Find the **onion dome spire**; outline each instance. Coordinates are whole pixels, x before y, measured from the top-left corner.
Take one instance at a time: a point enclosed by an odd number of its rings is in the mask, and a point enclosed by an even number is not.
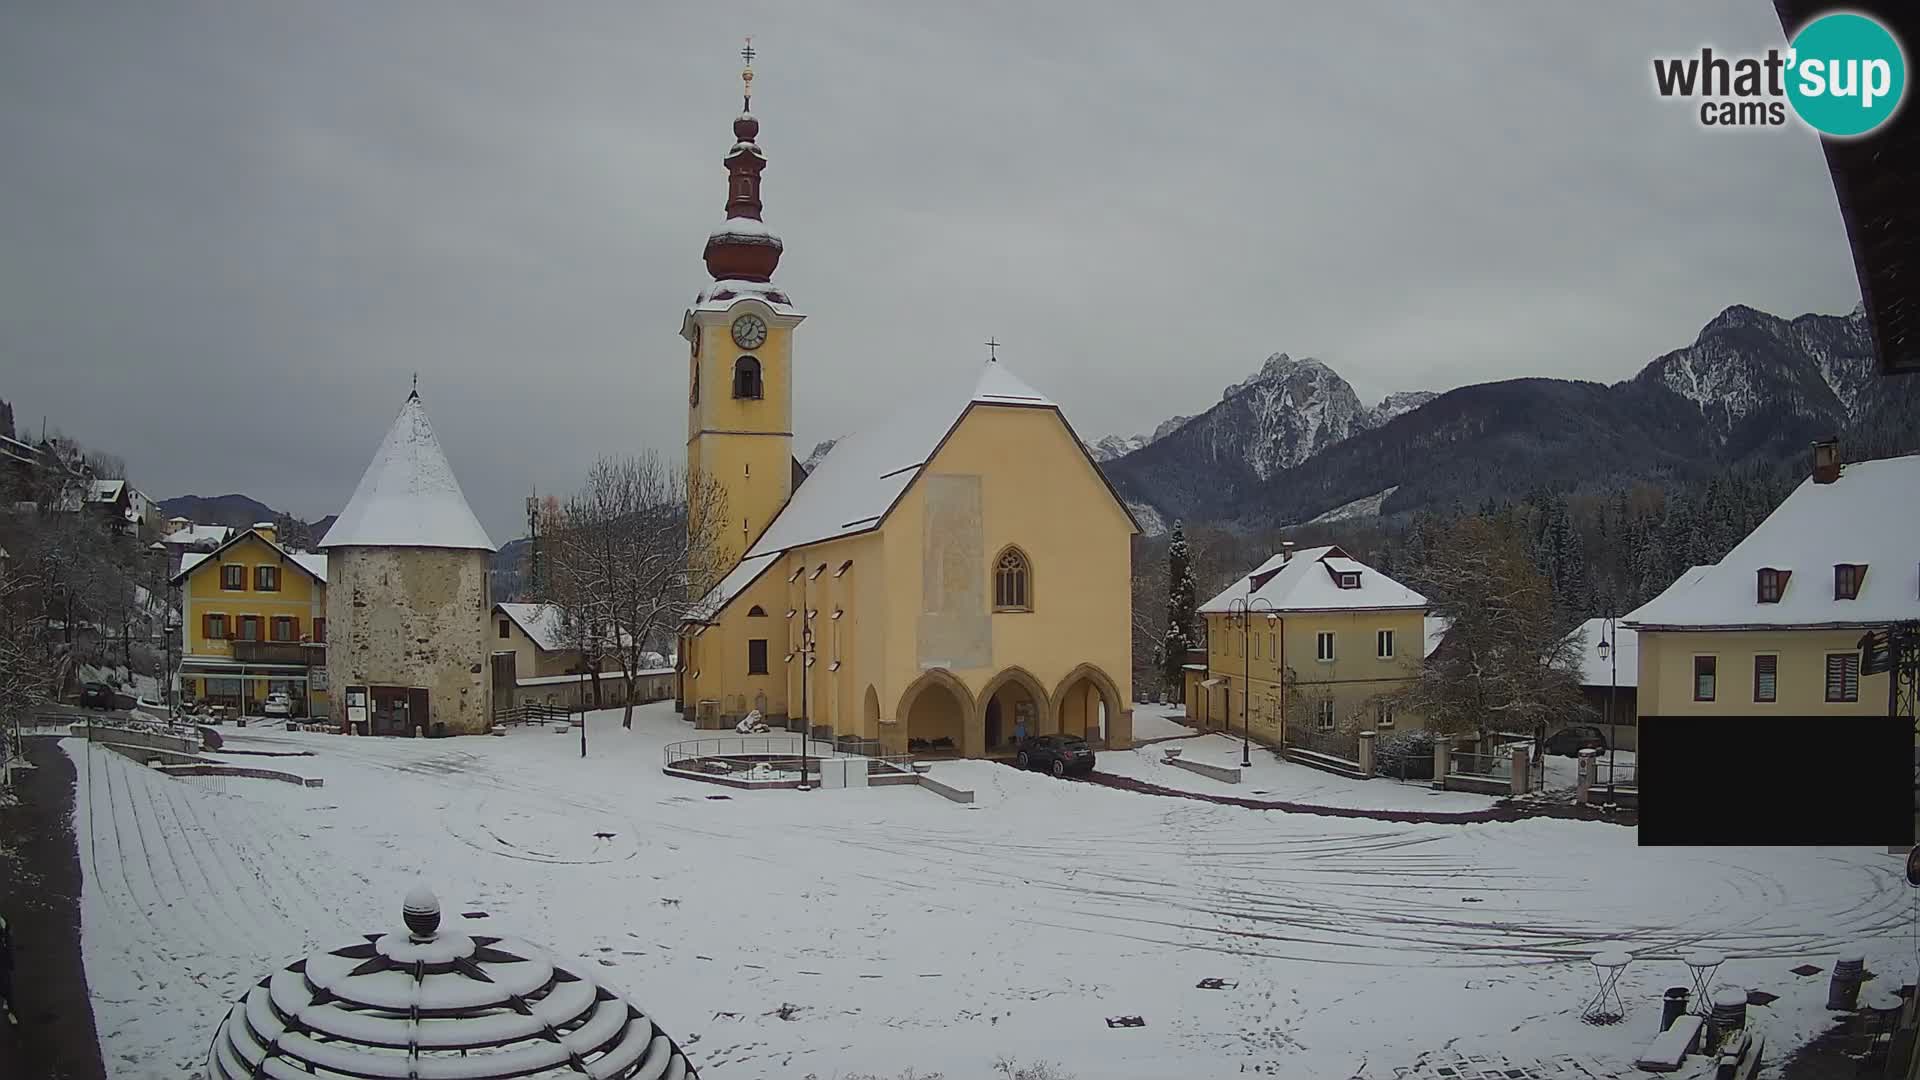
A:
[[[741,74],[743,89],[743,112],[733,121],[734,145],[723,162],[728,174],[728,195],[724,206],[728,221],[709,236],[703,256],[713,280],[769,281],[778,264],[784,244],[762,223],[761,174],[766,165],[766,158],[756,142],[760,124],[750,111],[753,73],[751,65],[756,53],[748,37],[741,54],[746,63]]]

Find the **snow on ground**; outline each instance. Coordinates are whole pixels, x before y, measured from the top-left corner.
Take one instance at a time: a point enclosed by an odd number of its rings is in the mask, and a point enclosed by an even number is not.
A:
[[[265,972],[316,947],[396,925],[401,895],[420,877],[437,889],[451,923],[536,940],[621,991],[662,1023],[712,1079],[941,1071],[954,1078],[987,1076],[997,1055],[1059,1063],[1085,1080],[1240,1074],[1388,1077],[1428,1049],[1577,1054],[1600,1075],[1630,1075],[1630,1058],[1657,1026],[1659,992],[1687,980],[1677,952],[1707,943],[1732,955],[1722,977],[1783,996],[1755,1014],[1778,1046],[1807,1039],[1824,1025],[1825,974],[1802,980],[1785,970],[1857,944],[1891,981],[1912,979],[1911,900],[1895,857],[1861,849],[1636,850],[1631,830],[1601,823],[1544,820],[1476,825],[1409,825],[1261,811],[1120,791],[980,762],[938,763],[933,774],[978,793],[972,810],[916,788],[800,792],[727,790],[660,774],[661,748],[689,731],[665,706],[647,706],[623,732],[617,710],[593,715],[586,761],[574,735],[520,729],[505,737],[417,741],[230,729],[229,748],[312,749],[316,756],[261,760],[326,781],[321,789],[253,779],[167,777],[78,739],[62,741],[77,766],[75,825],[85,877],[83,946],[103,1050],[115,1077],[197,1077],[212,1031],[231,1000]],[[1621,1027],[1591,1028],[1576,1019],[1594,984],[1586,956],[1617,943],[1641,955],[1621,981],[1632,1015]],[[1145,1027],[1109,1028],[1117,1016],[1142,1016]]]
[[[1186,706],[1178,704],[1154,704],[1142,703],[1134,705],[1133,728],[1132,736],[1135,742],[1191,735],[1196,731],[1182,722]]]
[[[1280,759],[1271,749],[1255,743],[1251,751],[1251,767],[1243,770],[1240,784],[1231,784],[1165,763],[1165,751],[1177,746],[1183,759],[1210,765],[1239,768],[1242,760],[1242,740],[1223,734],[1215,733],[1123,751],[1105,751],[1096,754],[1096,769],[1182,791],[1353,809],[1456,811],[1486,810],[1496,802],[1495,797],[1464,792],[1435,791],[1428,780],[1402,782],[1386,778],[1356,780]]]

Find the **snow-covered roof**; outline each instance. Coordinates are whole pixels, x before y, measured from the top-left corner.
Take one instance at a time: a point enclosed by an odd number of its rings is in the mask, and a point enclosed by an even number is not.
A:
[[[225,542],[231,536],[232,530],[229,526],[196,524],[191,523],[163,537],[163,544],[186,546],[217,545]]]
[[[1700,629],[1756,627],[1861,628],[1920,618],[1920,560],[1913,537],[1920,534],[1920,454],[1847,464],[1836,481],[1822,485],[1808,478],[1752,532],[1715,565],[1694,569],[1651,601],[1625,616],[1625,622],[1643,629]],[[1841,563],[1867,566],[1856,598],[1835,599],[1834,567]],[[1763,569],[1792,571],[1777,602],[1761,603],[1758,597],[1758,572]]]
[[[713,618],[736,596],[754,582],[779,556],[781,552],[776,551],[745,558],[702,599],[690,607],[687,618],[697,621],[704,621]]]
[[[1241,577],[1198,609],[1204,614],[1228,614],[1234,600],[1265,601],[1281,614],[1291,611],[1424,609],[1427,605],[1426,597],[1350,557],[1338,547],[1330,546],[1299,550],[1288,560],[1284,553],[1274,555],[1246,576]],[[1340,588],[1330,570],[1361,575],[1358,588]]]
[[[1451,620],[1443,617],[1429,615],[1424,618],[1424,646],[1423,657],[1431,657],[1442,643],[1451,626]]]
[[[874,528],[972,404],[1005,404],[1058,407],[995,361],[987,362],[965,397],[958,401],[935,394],[922,401],[903,405],[879,427],[843,438],[824,457],[747,554],[749,559]]]
[[[754,299],[766,303],[775,311],[782,314],[798,314],[787,294],[771,282],[760,282],[735,279],[723,279],[712,282],[697,295],[692,308],[698,311],[725,311],[743,299]]]
[[[776,234],[761,220],[743,217],[737,217],[728,219],[711,233],[709,239],[724,237],[734,237],[767,243],[776,247],[783,246],[781,238]]]
[[[1638,661],[1637,631],[1616,621],[1611,638],[1607,633],[1607,618],[1589,618],[1567,636],[1579,644],[1578,669],[1582,684],[1588,686],[1615,686],[1625,688],[1637,687]],[[1598,646],[1603,638],[1609,641],[1612,651],[1608,659],[1600,658]]]
[[[327,556],[322,553],[293,552],[252,529],[236,532],[226,541],[209,552],[192,552],[183,554],[179,568],[171,580],[175,582],[183,581],[200,563],[217,558],[222,551],[246,537],[251,536],[274,549],[282,556],[300,567],[324,585],[327,580]]]
[[[568,638],[564,611],[555,605],[543,603],[498,603],[494,606],[508,616],[539,649],[550,652],[575,648]],[[624,642],[627,638],[623,634],[620,640]],[[609,634],[609,644],[614,639]]]
[[[516,679],[516,685],[521,687],[555,685],[584,680],[580,673],[565,673],[556,675],[527,677]],[[634,672],[635,677],[655,677],[673,674],[674,669],[670,667],[651,667]],[[609,676],[622,677],[621,668],[615,663],[610,665],[604,663],[599,674],[603,680]]]
[[[92,480],[91,491],[91,497],[94,501],[109,502],[117,500],[125,489],[126,483],[124,479],[101,480]]]
[[[352,546],[475,549],[491,552],[497,550],[476,519],[435,436],[428,415],[416,392],[408,397],[344,509],[319,545],[323,549]]]

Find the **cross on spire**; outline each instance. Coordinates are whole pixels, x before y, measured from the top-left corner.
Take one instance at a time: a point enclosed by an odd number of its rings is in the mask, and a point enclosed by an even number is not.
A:
[[[745,37],[745,43],[740,53],[745,63],[741,76],[743,83],[743,112],[750,112],[751,85],[754,77],[751,66],[753,60],[757,54],[751,43],[751,35]]]
[[[997,341],[994,337],[990,337],[988,341],[984,343],[990,348],[990,361],[997,362],[997,348],[1001,343]]]
[[[418,387],[418,373],[416,371],[412,373],[412,390],[410,395],[413,399],[418,397],[417,389]]]

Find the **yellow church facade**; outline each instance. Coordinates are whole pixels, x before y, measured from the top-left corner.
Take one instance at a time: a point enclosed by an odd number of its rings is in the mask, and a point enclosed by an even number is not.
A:
[[[705,260],[712,279],[681,323],[689,357],[688,474],[723,491],[731,572],[696,602],[681,632],[676,697],[685,715],[703,729],[731,728],[748,712],[888,753],[977,757],[1010,751],[1019,734],[1070,733],[1119,749],[1131,745],[1131,540],[1139,529],[1056,405],[991,358],[952,391],[881,406],[873,429],[841,439],[809,475],[792,458],[794,343],[804,317],[771,279],[783,246],[760,220],[758,122],[744,114],[734,122],[726,221],[708,240]]]

